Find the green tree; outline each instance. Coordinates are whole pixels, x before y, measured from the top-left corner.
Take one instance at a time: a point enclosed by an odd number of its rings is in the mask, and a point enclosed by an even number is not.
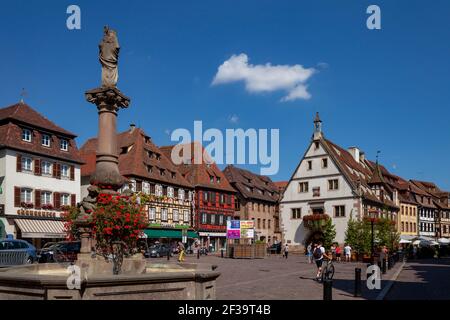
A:
[[[353,250],[359,254],[366,254],[370,253],[371,247],[371,226],[370,222],[363,220],[356,220],[351,217],[348,223],[346,233],[345,242],[349,244],[353,249]]]
[[[399,241],[399,235],[395,228],[395,224],[391,220],[386,218],[382,218],[377,221],[376,226],[376,239],[379,246],[385,246],[391,251],[395,250],[396,245]]]
[[[327,219],[327,220],[323,228],[323,244],[325,248],[329,249],[334,242],[335,242],[335,238],[336,234],[335,226],[332,222],[332,219]]]

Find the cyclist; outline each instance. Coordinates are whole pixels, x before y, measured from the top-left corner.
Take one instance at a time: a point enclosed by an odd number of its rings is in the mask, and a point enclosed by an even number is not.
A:
[[[332,257],[327,255],[323,246],[321,242],[319,242],[315,245],[313,253],[313,257],[315,260],[317,268],[316,280],[320,281],[320,279],[324,257],[332,261]]]

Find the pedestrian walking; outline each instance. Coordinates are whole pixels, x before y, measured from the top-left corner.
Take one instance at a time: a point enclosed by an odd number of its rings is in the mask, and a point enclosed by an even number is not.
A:
[[[341,262],[341,247],[338,245],[337,244],[335,252],[336,256],[336,260],[337,262]]]
[[[350,245],[348,244],[346,244],[345,248],[344,246],[345,261],[347,262],[351,262],[351,253],[352,249]]]
[[[286,260],[288,257],[289,250],[288,245],[286,242],[283,252],[283,255]]]
[[[308,263],[312,263],[312,255],[313,245],[311,242],[307,247],[307,259]]]
[[[185,249],[185,248],[182,242],[178,242],[178,251],[179,255],[178,258],[178,262],[182,262],[184,261]]]
[[[336,256],[336,245],[333,243],[330,249],[331,249],[331,255],[333,260],[335,260]]]

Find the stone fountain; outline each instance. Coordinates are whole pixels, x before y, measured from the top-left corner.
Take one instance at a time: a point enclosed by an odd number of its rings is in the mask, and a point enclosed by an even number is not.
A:
[[[99,59],[102,66],[102,84],[100,88],[90,90],[85,93],[87,101],[97,106],[99,116],[98,147],[96,161],[96,169],[91,178],[88,196],[78,205],[80,213],[75,223],[81,239],[81,250],[74,264],[51,263],[27,265],[0,269],[0,299],[76,300],[157,299],[215,299],[215,281],[220,274],[215,271],[215,266],[199,263],[150,263],[140,254],[122,260],[119,275],[112,261],[92,255],[92,234],[89,221],[91,213],[96,205],[97,195],[101,193],[116,194],[125,182],[118,169],[118,161],[116,135],[116,123],[119,110],[129,106],[130,100],[117,88],[118,74],[119,42],[115,31],[105,27],[103,39],[99,46],[100,50]]]

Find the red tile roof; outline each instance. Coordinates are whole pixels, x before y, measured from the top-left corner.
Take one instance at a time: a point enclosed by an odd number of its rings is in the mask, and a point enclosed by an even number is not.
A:
[[[213,162],[209,154],[206,153],[200,142],[193,142],[188,144],[180,145],[179,154],[177,155],[182,160],[180,164],[175,164],[178,169],[193,186],[225,191],[236,192],[232,186],[230,185],[222,171],[218,167],[215,162]],[[172,152],[175,146],[165,146],[160,148],[165,154],[167,158],[172,160]],[[199,159],[201,163],[194,163],[194,154],[202,155]],[[189,150],[190,147],[190,155],[184,153],[184,149]],[[211,177],[214,177],[214,183],[211,183]],[[217,182],[217,178],[221,179],[219,183]]]
[[[0,122],[7,120],[15,120],[38,128],[43,129],[68,136],[74,138],[76,137],[76,135],[58,126],[54,123],[42,115],[26,104],[21,102],[5,108],[0,109]]]
[[[77,163],[83,162],[80,156],[76,143],[74,139],[75,135],[57,126],[52,122],[41,115],[26,104],[20,103],[6,108],[0,109],[0,148],[9,148],[21,151]],[[32,142],[27,142],[22,140],[22,130],[24,125],[32,131]],[[51,137],[51,142],[50,147],[46,147],[41,144],[41,132],[48,133]],[[69,146],[68,152],[60,149],[60,143],[59,138],[67,139]]]
[[[387,205],[394,208],[398,208],[394,202],[388,199],[379,199],[371,190],[369,183],[374,175],[372,162],[365,159],[357,162],[349,152],[336,144],[327,139],[322,138],[321,141],[331,157],[343,173],[344,176],[350,184],[355,192],[358,192],[358,185],[364,186],[367,191],[363,190],[361,195],[368,200],[378,203],[382,205]]]
[[[245,198],[276,203],[279,198],[279,188],[273,183],[271,179],[265,176],[258,175],[250,171],[235,167],[231,165],[228,165],[223,172],[232,186]]]
[[[150,137],[146,135],[142,129],[136,128],[117,134],[117,138],[119,159],[119,170],[122,175],[128,177],[134,176],[158,183],[181,186],[181,187],[192,188],[192,184],[184,178],[178,170],[159,148],[153,143]],[[83,146],[80,150],[83,158],[87,162],[81,169],[82,176],[90,176],[95,170],[95,163],[97,144],[97,138],[90,138]],[[160,174],[164,171],[164,175]]]

